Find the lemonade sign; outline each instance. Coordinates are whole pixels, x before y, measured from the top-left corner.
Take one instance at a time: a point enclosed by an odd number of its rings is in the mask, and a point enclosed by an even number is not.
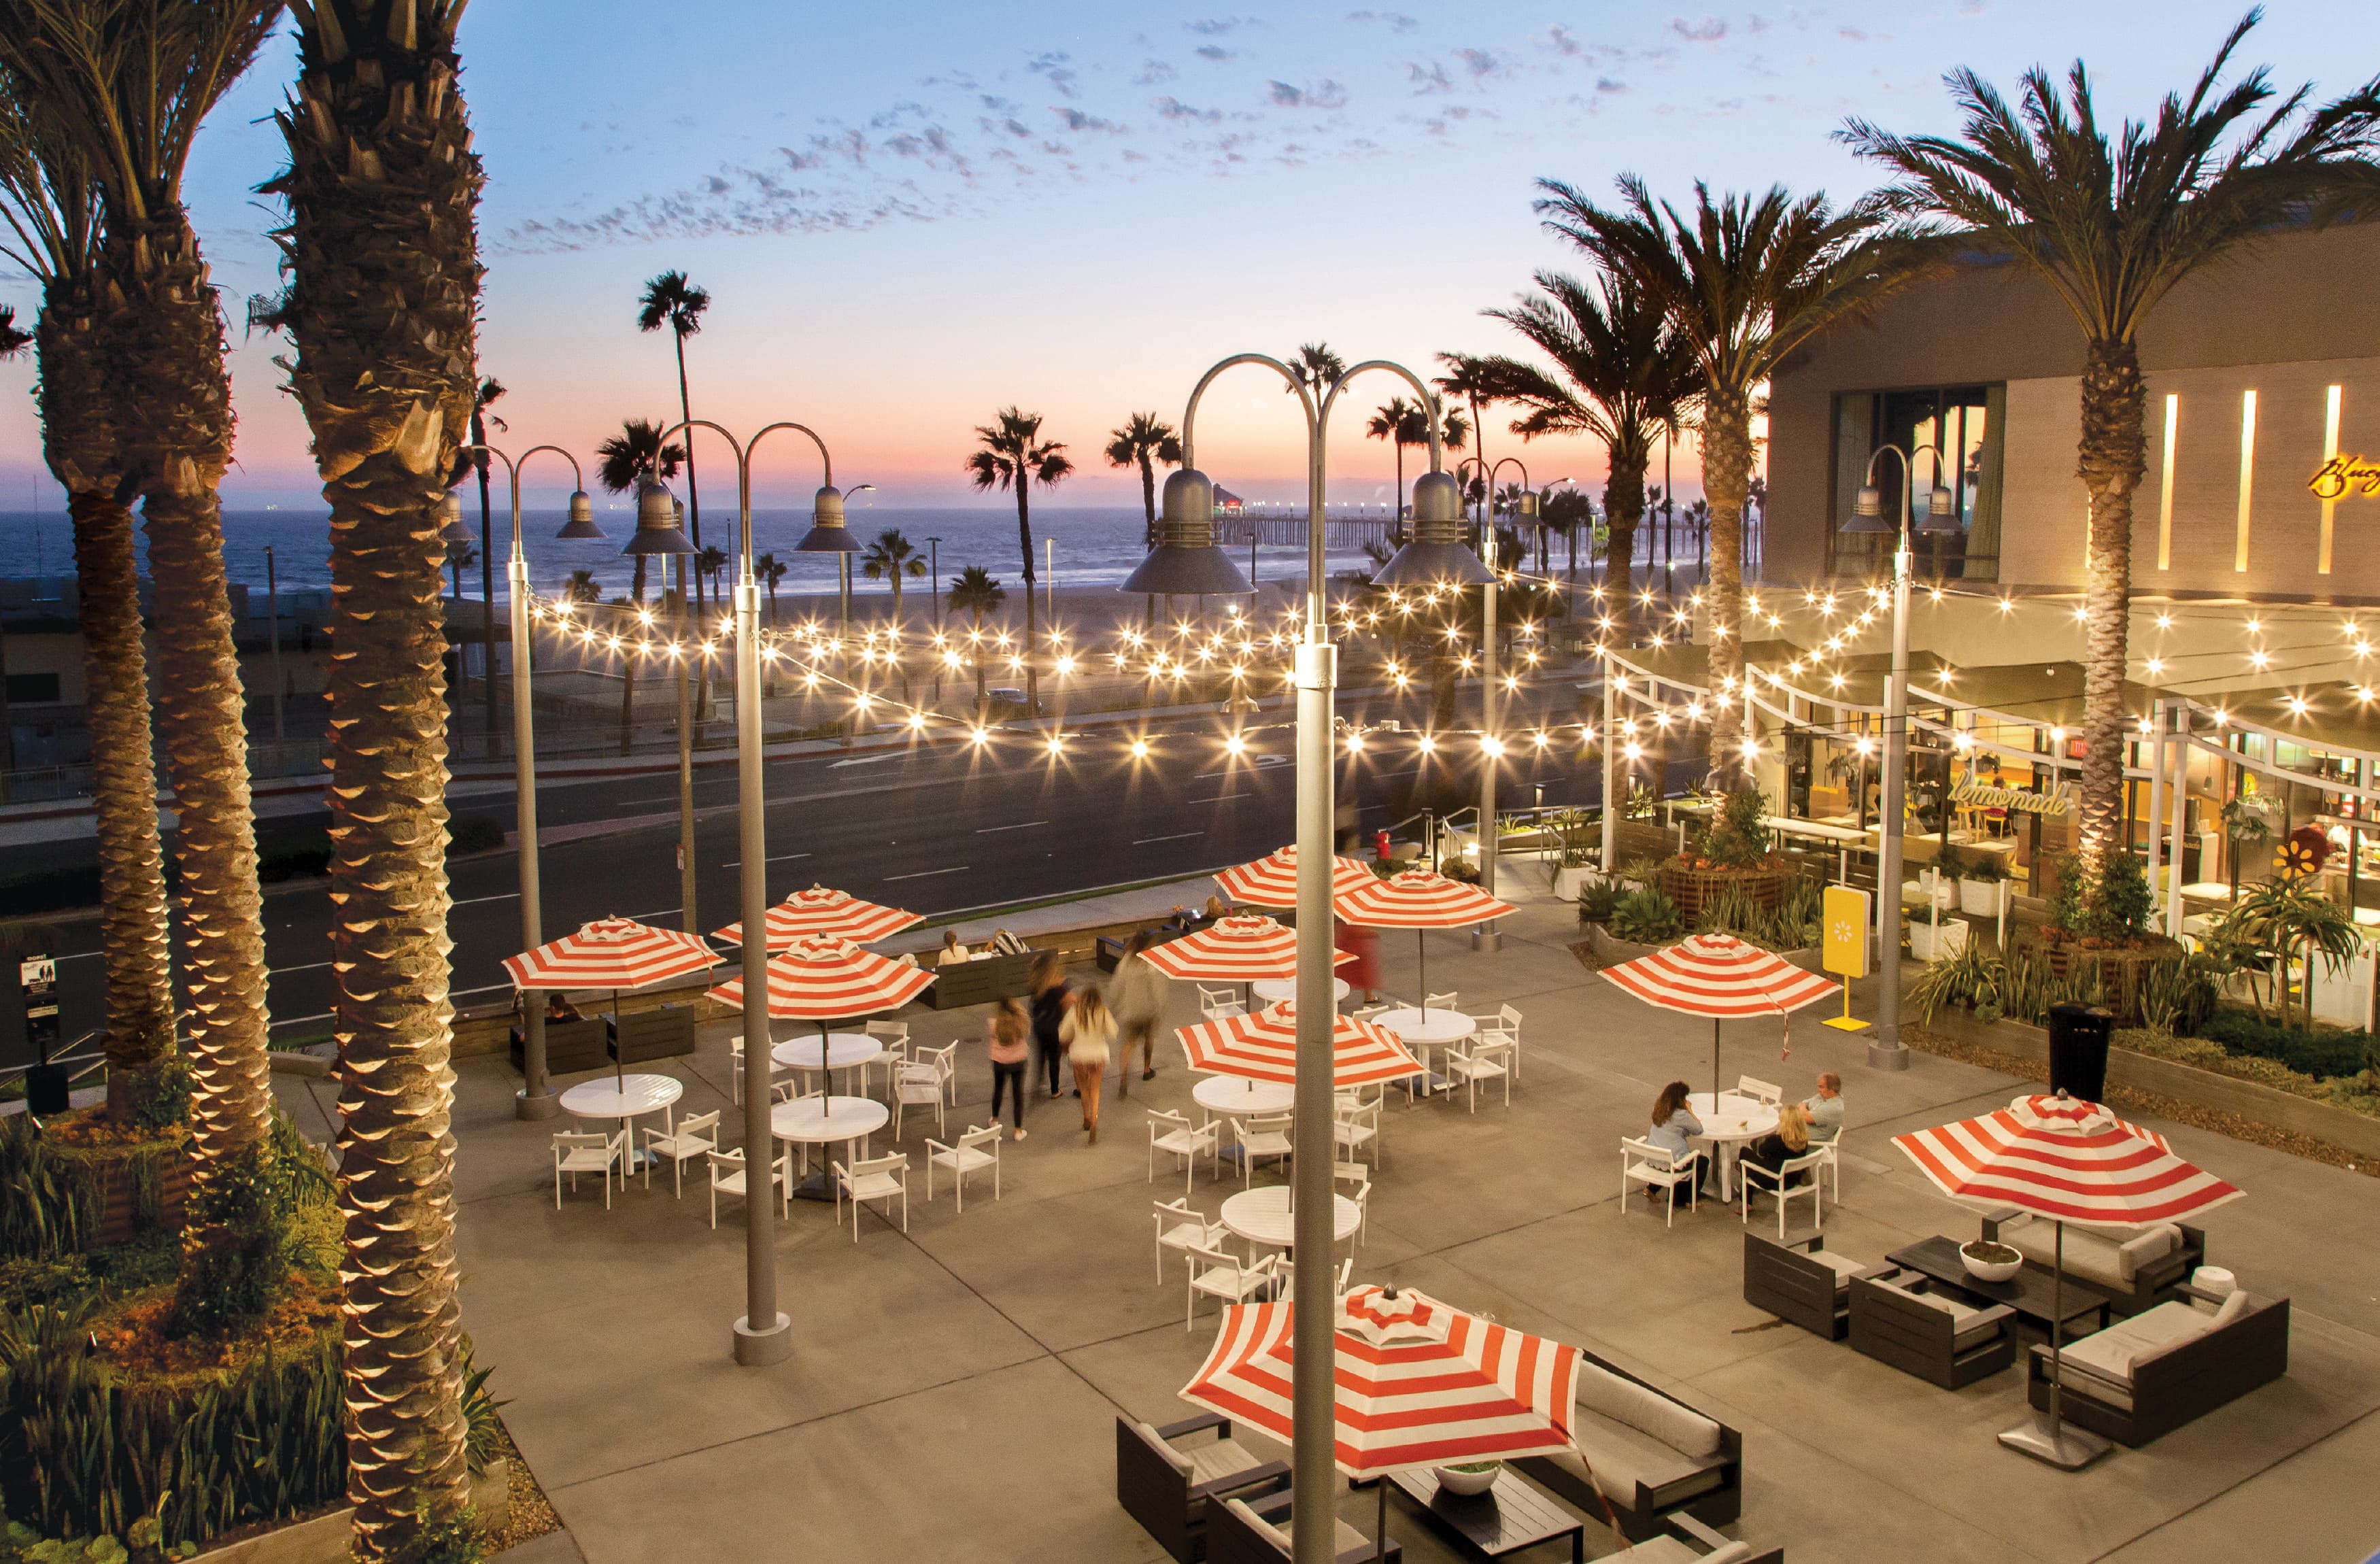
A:
[[[1850,981],[1868,976],[1870,945],[1868,936],[1871,899],[1868,892],[1845,886],[1828,886],[1822,898],[1822,967],[1843,979],[1843,1015],[1827,1020],[1827,1025],[1854,1031],[1867,1024],[1850,1014]]]

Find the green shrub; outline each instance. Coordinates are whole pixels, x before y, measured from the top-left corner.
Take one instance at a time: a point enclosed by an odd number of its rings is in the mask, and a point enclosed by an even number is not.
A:
[[[2306,1032],[2265,1023],[2241,1010],[2218,1010],[2199,1029],[2201,1037],[2219,1044],[2228,1053],[2272,1060],[2305,1074],[2318,1078],[2352,1077],[2365,1070],[2370,1061],[2371,1035],[2365,1032],[2325,1030]]]
[[[1582,887],[1579,902],[1581,922],[1609,924],[1613,917],[1620,896],[1619,884],[1609,879],[1587,883]]]
[[[194,1190],[187,1206],[182,1261],[173,1315],[175,1333],[218,1337],[269,1312],[282,1294],[290,1274],[288,1206],[268,1147],[258,1146],[242,1156],[221,1160]]]
[[[1638,943],[1659,944],[1678,938],[1684,930],[1684,917],[1676,903],[1661,891],[1643,888],[1620,898],[1614,909],[1610,928],[1619,939]]]
[[[473,1510],[467,1507],[436,1519],[429,1519],[424,1511],[417,1511],[418,1528],[384,1558],[384,1564],[477,1564],[487,1557],[485,1534]]]
[[[1765,861],[1772,851],[1773,834],[1763,822],[1767,810],[1766,796],[1755,788],[1727,794],[1716,806],[1710,826],[1699,843],[1702,855],[1724,867],[1752,867]]]

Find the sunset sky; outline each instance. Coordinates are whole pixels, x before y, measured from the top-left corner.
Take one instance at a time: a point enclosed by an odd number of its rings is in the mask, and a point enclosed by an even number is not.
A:
[[[1511,333],[1477,311],[1510,300],[1536,268],[1579,263],[1538,229],[1528,203],[1541,175],[1601,191],[1625,169],[1678,196],[1694,181],[1856,195],[1869,178],[1828,136],[1850,112],[1903,129],[1949,127],[1941,72],[1963,63],[2005,84],[2027,65],[2088,59],[2110,110],[2140,114],[2204,63],[2238,4],[1952,4],[1676,13],[1640,6],[1469,5],[1415,14],[1333,6],[1234,12],[1068,3],[797,6],[704,0],[671,6],[513,2],[473,6],[464,34],[467,91],[486,169],[482,370],[506,382],[512,442],[555,441],[583,454],[623,416],[674,411],[668,338],[635,332],[635,298],[648,275],[683,267],[715,297],[704,333],[689,344],[696,408],[738,430],[783,417],[814,423],[835,450],[839,482],[874,481],[889,503],[970,503],[961,467],[973,426],[1008,402],[1040,411],[1086,468],[1055,503],[1136,503],[1136,483],[1098,457],[1107,431],[1136,408],[1177,420],[1191,383],[1218,357],[1324,338],[1348,357],[1394,357],[1427,375],[1439,349],[1505,350]],[[273,285],[273,203],[252,193],[282,155],[269,115],[292,68],[282,41],[211,120],[190,173],[188,196],[231,320],[240,464],[225,487],[231,506],[316,501],[303,424],[271,360],[285,345],[241,335],[244,298]],[[1208,398],[1199,466],[1249,497],[1300,496],[1301,433],[1281,392],[1249,371]],[[2282,3],[2249,42],[2246,58],[2336,92],[2350,85],[2331,48],[2350,7]],[[59,504],[38,467],[28,360],[0,366],[0,511]],[[1390,455],[1345,418],[1332,441],[1334,501],[1386,499]],[[1533,476],[1601,485],[1600,453],[1545,441],[1525,451]],[[761,503],[794,503],[819,481],[788,445],[761,485]],[[1363,413],[1398,389],[1385,378],[1351,394]],[[11,276],[0,295],[30,314],[32,288]],[[1489,455],[1520,448],[1493,422]]]

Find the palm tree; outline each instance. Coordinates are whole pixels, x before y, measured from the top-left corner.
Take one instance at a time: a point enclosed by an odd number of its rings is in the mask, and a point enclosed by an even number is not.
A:
[[[679,383],[682,420],[692,419],[685,353],[686,339],[700,331],[702,317],[711,302],[707,290],[692,285],[685,273],[672,269],[649,280],[639,301],[638,330],[647,333],[667,326],[672,333]],[[686,458],[688,519],[691,540],[699,548],[701,544],[698,492],[690,430]],[[699,575],[696,580],[698,622],[707,622],[707,612]]]
[[[998,612],[1005,600],[1005,593],[998,579],[990,576],[982,565],[966,565],[949,584],[947,601],[949,610],[971,613],[975,640],[979,644],[985,613]],[[980,651],[974,659],[978,721],[986,707],[985,678]]]
[[[1293,377],[1318,399],[1346,372],[1346,366],[1342,358],[1323,342],[1302,344],[1288,362]]]
[[[698,586],[706,577],[711,582],[713,597],[719,595],[719,579],[728,562],[726,554],[715,546],[704,546],[695,557],[695,576]]]
[[[2095,860],[2120,839],[2132,494],[2145,470],[2144,388],[2136,343],[2141,324],[2174,286],[2235,249],[2301,218],[2306,206],[2341,179],[2369,178],[2380,110],[2380,83],[2314,109],[2303,85],[2278,102],[2264,68],[2220,91],[2218,79],[2258,16],[2252,11],[2233,28],[2186,98],[2168,94],[2152,123],[2128,119],[2113,136],[2102,128],[2083,66],[2072,66],[2064,89],[2038,67],[2022,77],[2015,106],[1970,69],[1945,79],[1964,120],[1959,137],[1899,137],[1855,119],[1840,134],[1856,152],[1893,171],[1900,182],[1880,194],[1880,206],[1916,231],[1970,249],[1979,240],[2032,268],[2072,314],[2085,339],[2078,461],[2089,504],[2081,841],[2085,857]]]
[[[926,561],[919,557],[914,546],[898,528],[889,528],[881,531],[863,554],[863,570],[869,579],[890,579],[893,601],[892,615],[896,629],[901,623],[904,576],[921,577],[927,574]]]
[[[1366,423],[1366,437],[1390,442],[1394,450],[1396,471],[1396,502],[1391,533],[1399,541],[1402,540],[1405,511],[1402,467],[1404,450],[1409,443],[1404,433],[1422,414],[1400,395],[1383,404]]]
[[[438,505],[465,467],[456,452],[474,403],[480,273],[474,218],[482,177],[459,87],[455,31],[463,0],[310,0],[293,13],[300,66],[277,120],[291,164],[268,188],[288,200],[289,324],[298,350],[291,373],[330,503],[334,658],[329,668],[334,1000],[342,1075],[339,1175],[349,1258],[343,1267],[347,1456],[356,1558],[380,1560],[427,1527],[447,1525],[468,1501],[454,1199],[444,735]]]
[[[1024,652],[1028,709],[1038,711],[1038,646],[1033,592],[1036,577],[1027,495],[1028,485],[1036,482],[1050,490],[1073,474],[1074,468],[1062,443],[1041,440],[1041,415],[1023,413],[1014,406],[1000,410],[993,424],[976,429],[981,446],[968,457],[966,467],[978,490],[1013,489],[1016,503],[1025,585],[1026,629]]]
[[[1447,396],[1460,398],[1470,407],[1470,425],[1483,436],[1474,450],[1478,459],[1478,470],[1484,479],[1488,469],[1484,443],[1484,424],[1481,420],[1482,406],[1497,401],[1497,385],[1482,376],[1483,358],[1479,356],[1457,352],[1438,354],[1439,360],[1448,367],[1448,373],[1436,378],[1432,383]],[[1460,447],[1461,440],[1449,440],[1449,446]],[[1488,501],[1483,491],[1481,501],[1484,505]]]
[[[492,580],[493,548],[491,484],[492,458],[483,453],[473,457],[480,501],[481,527],[478,560],[480,566],[482,593],[482,658],[486,754],[492,759],[499,753],[501,743],[497,692]],[[486,447],[490,429],[504,432],[508,427],[504,419],[486,410],[505,394],[505,388],[492,376],[480,382],[475,397],[470,436],[474,446]]]
[[[561,594],[565,600],[577,603],[600,602],[601,599],[601,587],[592,569],[578,569],[573,571]]]
[[[1591,285],[1562,272],[1539,272],[1536,291],[1504,309],[1487,309],[1554,363],[1560,379],[1519,359],[1490,358],[1484,365],[1501,398],[1524,408],[1511,428],[1524,442],[1546,436],[1585,436],[1603,443],[1604,466],[1604,594],[1621,640],[1628,638],[1635,600],[1635,535],[1645,517],[1645,481],[1658,438],[1675,432],[1703,381],[1693,349],[1669,324],[1669,313],[1623,272],[1606,272]]]
[[[621,433],[602,440],[597,446],[599,481],[610,493],[632,492],[650,477],[663,481],[674,477],[686,454],[685,447],[674,442],[664,446],[661,443],[662,426],[647,419],[624,419]],[[633,652],[624,656],[620,751],[628,754],[632,744],[637,657]],[[649,555],[635,555],[631,600],[640,609],[645,600]]]
[[[1667,202],[1657,203],[1639,178],[1623,176],[1619,210],[1598,209],[1568,184],[1540,180],[1547,196],[1536,202],[1548,230],[1574,241],[1604,267],[1644,293],[1695,356],[1704,377],[1699,404],[1704,487],[1712,513],[1709,671],[1715,687],[1710,751],[1714,771],[1737,749],[1742,719],[1733,693],[1742,681],[1742,516],[1754,459],[1751,423],[1756,391],[1789,356],[1816,334],[1863,310],[1898,282],[1907,270],[1900,248],[1875,240],[1873,217],[1861,208],[1838,215],[1820,194],[1795,200],[1779,186],[1758,197],[1725,196],[1715,205],[1707,187],[1698,182],[1691,220]]]
[[[126,478],[140,493],[149,550],[164,749],[179,820],[175,841],[184,915],[195,1171],[202,1190],[236,1163],[259,1170],[271,1128],[264,943],[241,681],[224,560],[218,484],[231,459],[233,428],[221,309],[181,198],[181,180],[200,124],[248,67],[281,16],[281,0],[219,0],[204,6],[103,6],[17,0],[0,25],[14,72],[85,153],[99,188],[98,298],[114,323],[103,370]],[[219,1222],[207,1222],[206,1246],[229,1242]]]
[[[42,300],[34,322],[38,400],[46,464],[67,492],[78,579],[101,882],[100,919],[105,989],[104,1042],[111,1118],[128,1124],[149,1080],[176,1049],[169,927],[156,795],[150,699],[131,517],[103,366],[109,348],[109,324],[98,308],[99,191],[89,160],[54,116],[38,112],[32,86],[9,64],[15,51],[0,37],[0,213],[9,227],[0,253],[40,283]]]
[[[1113,430],[1104,454],[1113,467],[1137,467],[1142,478],[1146,527],[1144,547],[1153,549],[1158,541],[1156,467],[1179,465],[1184,457],[1175,430],[1155,413],[1134,413],[1125,423]]]
[[[773,552],[763,552],[754,557],[753,564],[756,580],[765,588],[769,597],[769,624],[771,635],[775,634],[778,624],[777,589],[788,573],[788,566],[775,559]],[[774,661],[767,663],[768,677],[763,685],[764,697],[772,698],[774,695]]]

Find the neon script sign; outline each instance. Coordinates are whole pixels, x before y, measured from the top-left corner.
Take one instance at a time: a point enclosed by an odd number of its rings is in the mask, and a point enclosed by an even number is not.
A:
[[[2361,456],[2341,455],[2331,458],[2308,482],[2308,488],[2317,499],[2332,502],[2354,492],[2364,497],[2380,496],[2380,463],[2368,462]]]

